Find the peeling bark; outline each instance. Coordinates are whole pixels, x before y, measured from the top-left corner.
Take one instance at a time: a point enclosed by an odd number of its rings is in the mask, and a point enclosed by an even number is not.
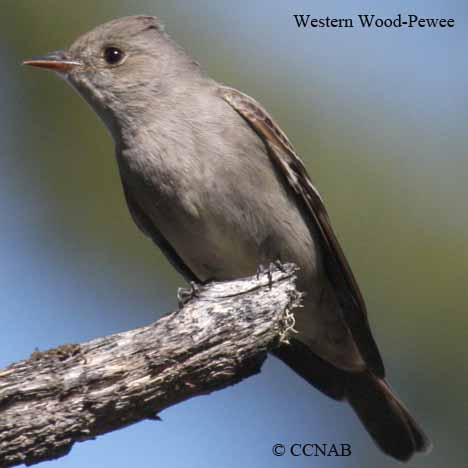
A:
[[[268,351],[286,341],[294,322],[290,311],[299,304],[300,297],[295,288],[295,266],[286,264],[281,270],[275,269],[256,277],[221,283],[214,283],[201,287],[183,307],[148,326],[78,344],[69,344],[44,352],[34,352],[29,359],[11,365],[0,372],[0,467],[5,468],[24,463],[28,465],[60,457],[68,453],[75,442],[87,440],[145,419],[157,419],[160,411],[184,400],[230,386],[259,371]]]

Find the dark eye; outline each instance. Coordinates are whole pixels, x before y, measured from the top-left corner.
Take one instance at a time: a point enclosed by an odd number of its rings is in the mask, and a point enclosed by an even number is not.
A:
[[[124,53],[119,48],[113,47],[106,47],[104,50],[104,58],[107,63],[111,65],[115,65],[120,63],[123,59],[124,57]]]

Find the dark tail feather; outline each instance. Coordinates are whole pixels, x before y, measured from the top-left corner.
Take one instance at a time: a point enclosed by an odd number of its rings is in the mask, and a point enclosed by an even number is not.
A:
[[[416,452],[428,452],[432,446],[430,441],[402,403],[398,400],[384,380],[380,379],[369,373],[348,374],[346,389],[346,397],[371,436],[379,447],[386,453],[402,461],[406,461]]]
[[[408,460],[415,452],[428,452],[431,447],[430,441],[404,406],[395,396],[385,381],[368,372],[360,373],[351,373],[340,370],[313,354],[308,347],[296,340],[291,340],[291,344],[276,349],[273,353],[308,382],[316,388],[328,396],[338,400],[346,398],[377,445],[387,454],[401,461]]]
[[[306,345],[299,341],[292,339],[289,345],[285,345],[275,349],[272,353],[276,356],[303,378],[310,384],[326,395],[334,399],[339,400],[343,399],[345,394],[345,373],[339,370],[314,354]]]

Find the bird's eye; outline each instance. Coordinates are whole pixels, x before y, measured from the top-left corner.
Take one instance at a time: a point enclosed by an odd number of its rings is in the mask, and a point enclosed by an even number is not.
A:
[[[107,63],[111,65],[116,65],[122,62],[122,61],[124,57],[124,53],[119,48],[113,47],[106,47],[104,50],[104,58]]]

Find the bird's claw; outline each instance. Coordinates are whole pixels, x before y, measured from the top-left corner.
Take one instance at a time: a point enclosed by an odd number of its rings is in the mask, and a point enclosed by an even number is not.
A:
[[[265,273],[266,269],[264,265],[262,264],[261,264],[257,267],[256,274],[256,279],[259,280],[261,275]]]
[[[273,262],[273,263],[276,268],[283,273],[287,272],[282,262],[278,259]]]
[[[266,274],[268,278],[268,284],[270,289],[272,289],[273,281],[273,273],[276,269],[284,273],[285,271],[284,267],[280,260],[275,260],[274,262],[270,262],[266,268],[264,265],[260,264],[257,269],[256,276],[257,280],[259,280],[262,274]]]
[[[194,298],[199,296],[200,289],[198,285],[194,282],[192,282],[194,281],[190,282],[190,288],[179,288],[177,292],[177,297],[179,308],[180,309],[185,306],[188,302]]]

